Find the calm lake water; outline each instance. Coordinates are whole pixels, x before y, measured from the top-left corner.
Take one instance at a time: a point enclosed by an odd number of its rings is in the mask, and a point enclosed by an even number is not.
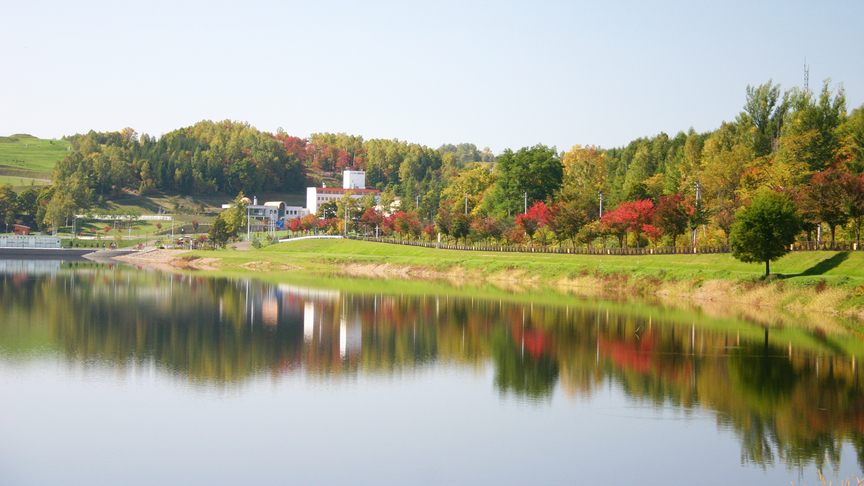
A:
[[[0,485],[275,484],[762,484],[819,484],[818,468],[832,482],[861,475],[864,462],[864,397],[858,363],[864,355],[864,341],[856,330],[838,325],[782,322],[769,328],[743,319],[717,318],[705,312],[582,298],[405,283],[354,281],[271,283],[254,280],[172,275],[126,266],[0,260]]]

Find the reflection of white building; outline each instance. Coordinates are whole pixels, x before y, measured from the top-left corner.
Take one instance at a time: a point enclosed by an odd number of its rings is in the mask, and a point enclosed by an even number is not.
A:
[[[44,261],[22,260],[0,260],[0,274],[30,274],[34,275],[55,274],[61,269],[61,261]]]
[[[340,338],[339,342],[340,350],[340,356],[343,360],[358,355],[362,349],[362,326],[359,319],[355,314],[349,321],[349,317],[343,314],[340,323]]]

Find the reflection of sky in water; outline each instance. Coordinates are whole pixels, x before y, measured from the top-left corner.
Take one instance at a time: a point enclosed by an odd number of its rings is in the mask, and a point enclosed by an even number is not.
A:
[[[862,405],[856,361],[844,352],[845,338],[817,335],[833,355],[784,330],[772,330],[766,347],[764,330],[734,321],[723,327],[634,315],[602,301],[566,308],[440,296],[361,295],[244,280],[215,280],[135,270],[95,267],[45,276],[0,276],[0,410],[0,474],[3,484],[148,484],[161,483],[432,484],[601,483],[673,484],[694,481],[710,484],[816,483],[815,461],[829,452],[832,465],[843,464],[835,477],[831,465],[822,466],[828,480],[861,475],[854,447]]]

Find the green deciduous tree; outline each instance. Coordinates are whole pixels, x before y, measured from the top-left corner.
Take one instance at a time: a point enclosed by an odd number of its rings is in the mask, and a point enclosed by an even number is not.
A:
[[[484,208],[486,212],[502,216],[510,214],[516,215],[524,211],[524,199],[526,191],[529,206],[535,201],[544,201],[551,197],[561,186],[563,178],[563,167],[555,149],[539,144],[533,147],[525,147],[514,153],[508,149],[497,158],[495,172],[496,179],[490,195],[484,199]]]
[[[16,213],[18,204],[18,197],[12,189],[11,185],[8,184],[0,186],[0,219],[7,219],[6,216],[10,213],[14,215]]]
[[[18,194],[18,210],[19,214],[31,216],[35,216],[37,209],[37,204],[36,202],[40,194],[41,190],[35,187],[31,187],[24,190]]]
[[[801,229],[801,220],[791,196],[787,194],[770,190],[762,190],[750,203],[735,214],[735,221],[732,225],[730,239],[733,257],[741,261],[750,263],[765,262],[767,277],[770,273],[770,262],[778,259],[790,251],[790,246]]]
[[[225,220],[222,214],[218,214],[211,224],[208,235],[211,241],[218,247],[224,247],[229,237],[230,238]]]
[[[781,97],[780,85],[773,85],[770,79],[768,83],[755,87],[747,86],[747,98],[744,111],[739,118],[739,123],[752,124],[752,143],[755,156],[760,157],[766,155],[771,152],[773,143],[780,135],[782,127],[789,110],[788,94]]]
[[[472,218],[470,215],[458,214],[453,217],[450,233],[452,237],[456,239],[457,245],[459,239],[462,238],[467,245],[467,239],[470,234],[471,228]]]

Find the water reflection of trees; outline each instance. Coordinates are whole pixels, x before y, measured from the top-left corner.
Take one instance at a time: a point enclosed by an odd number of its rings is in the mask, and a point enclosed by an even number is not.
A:
[[[834,335],[815,330],[767,329],[741,322],[695,323],[667,316],[656,317],[607,304],[545,306],[447,296],[341,294],[245,280],[210,279],[107,267],[82,267],[36,277],[0,275],[0,353],[58,351],[73,359],[106,360],[120,367],[148,361],[192,380],[218,383],[241,382],[253,376],[301,373],[319,380],[362,372],[390,374],[443,362],[479,368],[494,366],[494,385],[504,395],[549,400],[557,388],[572,397],[590,397],[598,387],[613,382],[633,398],[659,406],[675,405],[686,413],[701,408],[717,411],[718,426],[735,431],[742,443],[742,461],[765,465],[780,463],[790,467],[812,463],[824,468],[826,458],[837,467],[842,444],[851,442],[864,466],[864,401],[857,364],[861,340],[851,334]]]

